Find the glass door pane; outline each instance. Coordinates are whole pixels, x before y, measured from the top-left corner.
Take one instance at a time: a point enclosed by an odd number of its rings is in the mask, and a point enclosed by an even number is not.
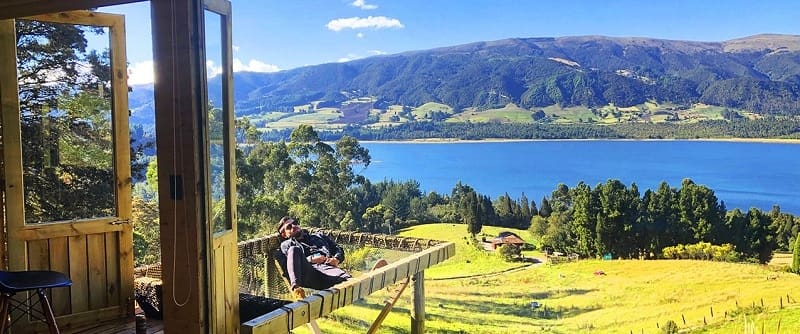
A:
[[[210,218],[214,235],[231,229],[229,194],[229,166],[226,156],[229,139],[227,135],[229,125],[227,121],[229,111],[224,99],[226,79],[230,74],[225,63],[223,38],[224,16],[206,9],[205,14],[205,30],[207,89],[207,109],[208,153],[209,179],[211,202]]]
[[[108,44],[100,50],[87,51],[83,36],[90,33],[107,37],[101,40],[109,41],[109,28],[26,20],[16,22],[18,57],[20,112],[22,139],[25,216],[26,224],[117,216],[115,187],[111,76]]]

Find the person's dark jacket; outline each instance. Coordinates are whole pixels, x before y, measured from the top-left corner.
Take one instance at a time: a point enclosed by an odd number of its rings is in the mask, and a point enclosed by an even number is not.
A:
[[[341,263],[345,260],[344,250],[327,236],[320,232],[317,232],[312,234],[302,230],[303,238],[299,239],[291,238],[283,241],[280,246],[281,252],[286,254],[290,246],[300,246],[303,250],[304,256],[308,259],[317,254],[326,256],[327,257],[334,257]]]

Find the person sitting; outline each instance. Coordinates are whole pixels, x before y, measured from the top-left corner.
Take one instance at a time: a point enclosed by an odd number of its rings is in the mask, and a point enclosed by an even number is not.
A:
[[[334,285],[346,281],[352,277],[348,272],[338,267],[345,258],[344,250],[326,235],[320,232],[310,233],[300,227],[300,223],[296,219],[286,216],[281,219],[278,225],[278,235],[283,240],[280,245],[280,250],[286,257],[286,269],[292,292],[296,300],[305,298],[304,287],[319,290],[329,288]]]

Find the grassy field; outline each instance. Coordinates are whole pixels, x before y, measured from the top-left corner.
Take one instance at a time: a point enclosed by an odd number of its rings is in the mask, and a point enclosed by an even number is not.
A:
[[[504,107],[496,109],[489,109],[481,111],[466,111],[455,115],[447,120],[449,122],[463,122],[467,121],[476,122],[489,122],[512,123],[532,123],[533,121],[531,111],[517,106],[514,104],[509,104]]]
[[[274,129],[295,128],[302,124],[306,124],[314,126],[316,128],[322,128],[341,127],[341,125],[329,124],[339,119],[341,115],[337,109],[333,108],[320,108],[317,112],[308,114],[301,114],[285,117],[273,122],[267,123],[265,129]]]
[[[412,109],[412,113],[417,119],[421,119],[425,118],[426,114],[433,112],[443,112],[448,114],[452,114],[454,112],[450,106],[444,104],[432,102],[428,102],[418,107]]]
[[[584,260],[556,265],[504,262],[495,256],[476,249],[467,243],[465,224],[432,224],[418,226],[402,231],[400,235],[450,240],[456,243],[457,254],[444,263],[425,271],[426,333],[662,333],[660,328],[669,320],[675,321],[683,332],[700,333],[762,333],[790,333],[800,332],[800,276],[771,270],[767,266],[697,261]],[[363,301],[339,310],[319,321],[324,333],[344,333],[363,332],[377,315],[388,293],[380,290]],[[409,332],[410,293],[407,289],[381,328],[380,333],[405,333]],[[491,237],[504,229],[485,226],[483,233]],[[511,230],[526,239],[530,236],[526,231]],[[521,265],[528,267],[507,272],[502,271]],[[452,278],[457,277],[500,272],[493,275]],[[296,329],[295,333],[309,333],[305,327]],[[535,309],[530,306],[533,301],[543,306]],[[525,255],[536,257],[541,256],[534,252]]]
[[[413,120],[422,121],[429,118],[432,112],[440,112],[450,115],[444,120],[451,123],[470,122],[493,122],[523,124],[535,123],[532,116],[537,110],[543,110],[548,117],[543,121],[554,124],[571,124],[586,123],[607,124],[652,122],[657,123],[671,122],[676,124],[691,123],[707,120],[723,120],[722,113],[726,108],[698,103],[690,106],[665,103],[660,104],[650,101],[630,107],[619,107],[612,104],[595,107],[596,113],[592,113],[592,109],[585,106],[562,107],[558,105],[553,105],[542,108],[524,109],[511,102],[502,108],[482,110],[470,107],[454,114],[453,108],[445,104],[430,102],[411,109],[411,115],[403,113],[403,105],[390,105],[383,109],[371,109],[368,114],[377,118],[377,122],[365,125],[371,128],[378,128],[405,123]],[[343,126],[343,115],[339,108],[318,108],[318,101],[308,104],[293,107],[296,115],[284,113],[270,112],[249,116],[255,121],[267,121],[262,130],[293,128],[301,124],[309,124],[320,129],[337,129]],[[758,115],[735,109],[730,109],[749,119],[756,119]],[[298,113],[310,109],[315,111],[312,113]]]

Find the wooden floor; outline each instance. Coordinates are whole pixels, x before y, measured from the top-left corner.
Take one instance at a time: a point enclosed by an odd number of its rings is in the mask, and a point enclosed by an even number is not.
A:
[[[61,329],[61,333],[68,334],[87,334],[91,333],[104,334],[136,334],[136,325],[135,320],[122,319],[89,325],[82,327],[65,329]],[[160,320],[152,318],[145,318],[146,330],[146,334],[163,334],[164,332],[163,322]],[[145,317],[144,311],[140,308],[138,304],[135,304],[134,314],[138,316]]]
[[[62,333],[71,333],[114,334],[135,334],[136,330],[135,321],[131,320],[131,321],[122,320],[115,322],[102,323],[82,328],[78,328],[70,330],[63,330]],[[151,334],[162,334],[164,333],[162,320],[146,319],[147,329],[146,333]]]

